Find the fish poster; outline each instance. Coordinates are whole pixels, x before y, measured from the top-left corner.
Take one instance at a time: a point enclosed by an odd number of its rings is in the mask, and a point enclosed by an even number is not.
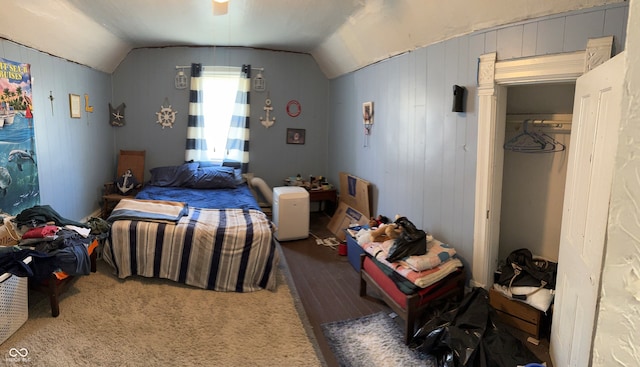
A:
[[[35,137],[33,125],[32,88],[30,70],[30,65],[0,58],[0,210],[4,213],[15,215],[26,209],[39,205],[40,199],[39,184],[35,146]]]

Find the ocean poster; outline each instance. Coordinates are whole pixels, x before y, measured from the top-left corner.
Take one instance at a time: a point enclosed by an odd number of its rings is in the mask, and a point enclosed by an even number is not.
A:
[[[16,215],[25,209],[38,205],[40,200],[39,187],[32,108],[32,89],[29,64],[15,62],[0,58],[0,210],[5,213]]]

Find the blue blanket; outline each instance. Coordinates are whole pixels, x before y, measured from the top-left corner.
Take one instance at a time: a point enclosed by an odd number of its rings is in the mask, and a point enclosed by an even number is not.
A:
[[[227,209],[232,208],[261,210],[256,200],[250,190],[247,184],[242,184],[235,188],[219,189],[196,189],[180,187],[163,187],[147,185],[137,194],[136,199],[151,200],[161,200],[183,202],[188,203],[189,207],[196,208],[219,209]]]

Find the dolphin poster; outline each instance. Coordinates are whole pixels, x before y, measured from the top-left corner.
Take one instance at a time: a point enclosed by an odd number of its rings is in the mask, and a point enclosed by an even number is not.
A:
[[[40,200],[37,160],[35,149],[35,138],[33,125],[32,90],[30,71],[30,65],[0,58],[0,210],[4,213],[15,215],[19,214],[22,210],[27,209],[39,204]]]

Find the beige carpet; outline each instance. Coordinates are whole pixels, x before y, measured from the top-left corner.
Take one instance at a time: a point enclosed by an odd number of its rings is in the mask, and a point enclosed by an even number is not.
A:
[[[286,278],[286,267],[278,268],[278,287],[276,292],[264,291],[249,293],[225,293],[198,289],[169,281],[136,277],[120,280],[111,274],[111,268],[99,260],[97,273],[77,279],[61,298],[59,318],[51,318],[48,300],[37,293],[30,292],[29,319],[20,329],[0,346],[0,365],[21,366],[288,366],[320,366],[324,364],[297,311],[295,302]],[[18,360],[10,356],[12,348],[28,351],[27,360]]]

